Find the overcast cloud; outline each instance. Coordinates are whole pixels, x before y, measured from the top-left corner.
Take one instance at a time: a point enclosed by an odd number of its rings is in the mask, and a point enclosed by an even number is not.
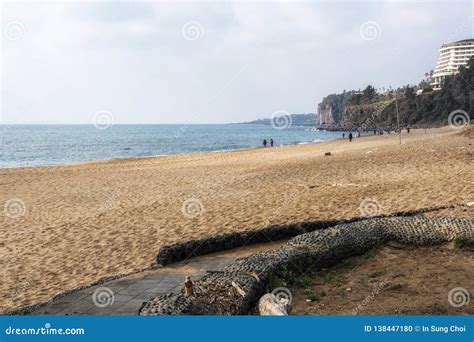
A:
[[[348,1],[260,2],[238,1],[173,2],[114,2],[2,3],[2,18],[1,77],[2,123],[91,123],[95,113],[104,110],[112,113],[115,123],[215,123],[238,122],[270,116],[273,111],[284,110],[294,113],[315,112],[317,104],[326,94],[365,87],[369,83],[377,87],[399,86],[418,83],[436,65],[440,44],[456,40],[473,38],[473,6],[471,1],[402,2]]]

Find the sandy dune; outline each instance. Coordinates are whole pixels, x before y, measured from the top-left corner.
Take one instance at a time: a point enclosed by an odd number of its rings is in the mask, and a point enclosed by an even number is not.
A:
[[[0,216],[0,253],[2,262],[0,292],[2,311],[44,301],[61,292],[88,284],[105,276],[130,272],[151,265],[160,246],[180,241],[252,228],[259,228],[271,224],[358,216],[362,213],[385,213],[448,204],[474,202],[473,130],[460,132],[447,128],[412,131],[409,135],[404,132],[402,145],[398,145],[398,136],[366,137],[350,142],[341,140],[318,144],[292,146],[223,153],[203,153],[165,157],[87,163],[56,167],[44,167],[0,170],[0,203],[6,207]],[[333,156],[323,156],[330,151]]]

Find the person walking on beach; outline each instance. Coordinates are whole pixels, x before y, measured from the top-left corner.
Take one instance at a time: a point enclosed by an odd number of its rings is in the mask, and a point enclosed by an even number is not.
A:
[[[343,133],[342,136],[343,140],[345,137],[345,133]]]
[[[267,141],[265,138],[263,141],[263,146],[266,147],[267,145]]]
[[[272,138],[270,140],[270,146],[273,147],[274,146],[274,142]]]
[[[350,132],[348,136],[350,142],[351,142],[353,137],[352,132]]]

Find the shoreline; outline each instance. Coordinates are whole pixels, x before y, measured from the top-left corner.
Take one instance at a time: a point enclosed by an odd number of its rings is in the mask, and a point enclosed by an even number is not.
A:
[[[100,164],[109,162],[142,160],[172,157],[184,155],[195,155],[212,153],[216,154],[221,153],[239,152],[243,151],[270,148],[275,148],[293,146],[320,144],[341,140],[347,140],[347,136],[345,139],[339,137],[331,139],[323,140],[318,139],[314,140],[294,142],[289,144],[283,144],[272,147],[264,147],[260,146],[231,149],[206,150],[190,152],[182,152],[166,154],[161,154],[149,156],[141,156],[106,159],[92,159],[62,163],[15,166],[0,166],[0,171],[5,170],[13,170],[39,168],[50,168],[74,166],[93,164],[97,163]],[[419,131],[433,130],[442,128],[448,126],[432,126],[434,127],[422,128],[412,128],[412,132]],[[29,125],[17,124],[17,126],[72,126],[68,124],[41,124]],[[373,137],[380,137],[382,136],[370,134],[363,134],[359,137],[354,136],[354,140],[362,138]],[[336,129],[323,129],[320,131],[332,132],[347,133],[351,131],[349,130],[344,131]],[[398,133],[385,133],[384,136],[394,136]],[[121,124],[124,126],[135,125],[139,126],[144,124]],[[77,124],[77,126],[94,126],[89,124]],[[303,126],[305,125],[296,127],[306,128],[314,126]],[[250,124],[257,126],[268,126],[266,125]],[[215,124],[218,125],[231,125],[229,124]],[[157,125],[167,125],[165,124],[154,124]],[[246,123],[237,123],[241,125]],[[172,126],[176,124],[168,124]],[[365,132],[371,132],[370,130]]]
[[[18,169],[47,168],[62,167],[92,164],[97,163],[104,163],[108,162],[121,161],[162,158],[184,155],[192,155],[212,153],[216,154],[221,153],[225,153],[238,152],[250,150],[269,148],[274,148],[291,146],[306,145],[317,144],[337,140],[343,140],[340,138],[317,141],[303,141],[285,145],[283,144],[272,147],[246,147],[234,149],[228,149],[210,150],[190,152],[176,153],[147,156],[142,156],[130,157],[107,159],[87,160],[63,163],[59,164],[41,164],[37,165],[15,166],[8,167],[0,166],[0,171],[5,170]]]
[[[295,224],[299,222],[326,221],[377,213],[381,215],[430,207],[466,203],[464,196],[473,192],[472,148],[467,131],[455,131],[445,127],[424,133],[419,131],[402,135],[403,143],[398,145],[398,135],[371,136],[349,142],[337,139],[321,143],[241,150],[224,153],[203,152],[162,157],[135,158],[57,166],[1,169],[0,199],[5,215],[0,216],[0,255],[6,266],[0,272],[5,281],[0,286],[0,296],[11,302],[10,310],[49,300],[57,294],[86,285],[109,276],[133,272],[148,266],[154,262],[158,251],[165,246],[222,235],[256,230],[262,227]],[[5,203],[12,200],[18,200],[11,213]],[[453,209],[444,211],[443,215],[454,216],[460,214]]]
[[[43,164],[37,165],[15,166],[8,167],[0,166],[0,172],[3,170],[16,170],[37,168],[39,169],[65,167],[70,167],[93,164],[101,164],[109,162],[120,162],[145,160],[189,155],[190,156],[202,154],[215,154],[250,151],[261,149],[272,149],[293,146],[310,145],[327,143],[332,141],[347,140],[340,137],[337,138],[317,141],[304,141],[287,144],[283,144],[272,147],[264,147],[260,146],[256,147],[246,147],[234,149],[228,149],[210,150],[190,152],[176,153],[147,156],[126,157],[122,158],[107,159],[87,160],[63,163],[59,164]],[[380,137],[379,135],[363,134],[359,137],[353,138],[356,139],[371,137]],[[433,127],[431,128],[420,128],[412,129],[412,131],[432,129],[436,129],[441,127]],[[395,136],[397,133],[391,134],[386,133],[384,136]],[[350,131],[339,131],[335,130],[330,132],[348,132]],[[303,128],[307,126],[299,126]]]

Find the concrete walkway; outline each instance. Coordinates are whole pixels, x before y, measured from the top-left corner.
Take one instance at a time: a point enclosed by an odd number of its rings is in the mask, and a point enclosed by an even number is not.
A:
[[[137,315],[143,302],[162,294],[170,292],[178,292],[182,289],[185,275],[190,275],[193,280],[200,278],[209,270],[214,270],[232,263],[235,259],[264,250],[275,249],[281,246],[285,241],[254,245],[193,258],[175,264],[146,271],[110,281],[73,292],[31,312],[30,315]]]

